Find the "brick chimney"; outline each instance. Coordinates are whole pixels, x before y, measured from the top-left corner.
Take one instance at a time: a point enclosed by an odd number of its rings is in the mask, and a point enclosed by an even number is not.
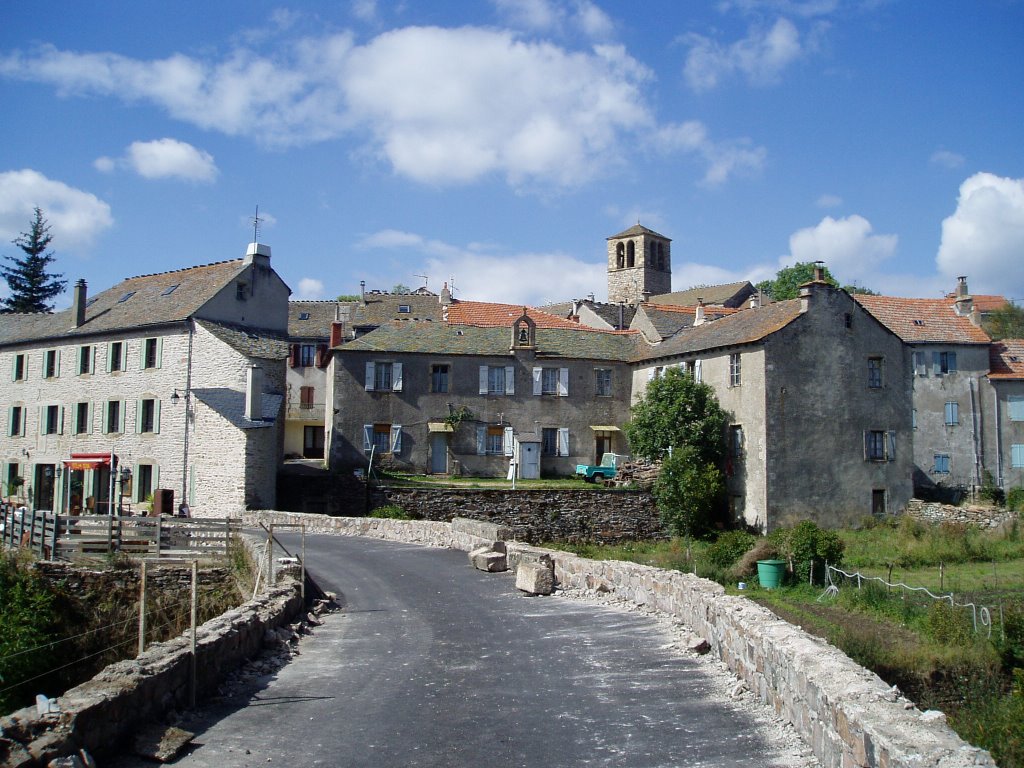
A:
[[[330,342],[330,347],[335,347],[339,346],[343,343],[345,322],[335,321],[331,323]]]
[[[72,310],[74,327],[81,327],[85,322],[85,314],[87,299],[87,285],[85,279],[80,279],[74,284]]]
[[[250,421],[257,421],[262,420],[262,404],[263,370],[260,366],[254,364],[247,369],[247,376],[245,398],[245,418]]]

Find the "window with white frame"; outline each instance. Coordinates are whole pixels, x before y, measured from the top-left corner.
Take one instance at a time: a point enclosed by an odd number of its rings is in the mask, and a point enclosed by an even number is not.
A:
[[[477,455],[498,455],[513,456],[513,427],[499,424],[477,425]]]
[[[541,367],[534,367],[533,372],[533,395],[550,395],[567,396],[569,385],[569,368]]]
[[[612,373],[611,369],[607,369],[599,368],[594,370],[595,378],[595,395],[601,397],[610,397],[612,394]]]
[[[431,366],[431,392],[436,393],[445,393],[449,392],[449,380],[450,366],[447,364],[435,364]]]
[[[933,458],[933,472],[936,474],[950,474],[950,456],[947,454],[935,454]]]
[[[301,344],[299,347],[299,367],[310,367],[314,366],[316,357],[316,345],[312,344]]]
[[[957,371],[957,361],[956,352],[950,351],[936,351],[932,353],[933,363],[933,373],[936,375],[942,375],[952,373]]]
[[[511,395],[515,393],[514,366],[497,366],[481,365],[479,369],[479,395]]]
[[[741,358],[740,353],[732,353],[729,357],[729,386],[732,387],[740,386],[741,382]]]
[[[372,451],[376,456],[383,453],[400,454],[402,449],[402,426],[398,424],[381,423],[363,425],[363,451],[368,454]]]
[[[403,364],[388,362],[367,362],[365,370],[365,390],[370,391],[397,392],[402,391],[403,385]]]
[[[1024,468],[1024,444],[1011,444],[1011,468]]]
[[[959,418],[958,403],[954,401],[950,401],[945,403],[944,413],[945,425],[950,426],[959,425]]]
[[[914,374],[920,377],[926,377],[928,374],[928,360],[927,353],[922,351],[914,351],[912,354],[912,365],[914,370]]]
[[[868,387],[874,389],[880,389],[883,385],[883,359],[880,357],[868,357],[867,383]]]
[[[549,456],[557,456],[564,457],[569,455],[569,430],[566,426],[556,428],[542,428],[542,455]]]

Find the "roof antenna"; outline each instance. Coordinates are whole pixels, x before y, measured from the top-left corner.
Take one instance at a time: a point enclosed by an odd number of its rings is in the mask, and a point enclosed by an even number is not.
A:
[[[415,274],[413,276],[418,277],[424,279],[424,289],[427,289],[429,281],[429,277],[427,275]]]
[[[258,244],[259,234],[259,229],[260,225],[263,220],[259,217],[258,212],[258,205],[257,203],[255,216],[251,219],[254,229],[254,235],[253,242]]]

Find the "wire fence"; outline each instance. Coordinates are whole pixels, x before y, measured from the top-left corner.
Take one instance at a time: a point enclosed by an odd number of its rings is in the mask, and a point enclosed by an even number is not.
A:
[[[858,571],[848,572],[830,565],[825,565],[827,587],[818,599],[819,602],[826,598],[838,597],[840,588],[833,575],[844,577],[851,582],[855,581],[858,590],[862,589],[865,583],[876,583],[888,589],[900,589],[904,600],[908,594],[922,596],[937,601],[947,601],[952,608],[970,609],[974,632],[986,631],[989,639],[992,634],[992,619],[991,608],[968,601],[964,602],[957,602],[954,593],[937,594],[925,587],[909,585],[900,581],[891,582],[884,578],[865,574]]]

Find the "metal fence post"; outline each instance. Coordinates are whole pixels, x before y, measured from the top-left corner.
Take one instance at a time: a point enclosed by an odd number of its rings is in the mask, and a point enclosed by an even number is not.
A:
[[[197,643],[196,639],[198,608],[198,560],[193,560],[191,566],[191,674],[190,697],[190,706],[195,709],[197,694]]]
[[[146,611],[146,592],[147,570],[147,564],[144,559],[141,564],[140,579],[139,623],[138,628],[138,655],[142,655],[145,649]]]

